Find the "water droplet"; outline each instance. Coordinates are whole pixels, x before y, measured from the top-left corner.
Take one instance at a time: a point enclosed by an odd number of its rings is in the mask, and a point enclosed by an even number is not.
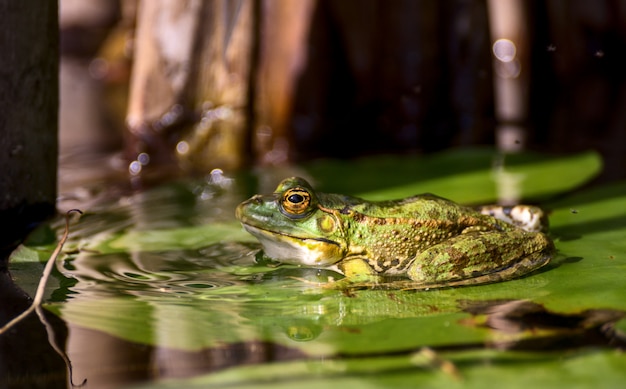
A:
[[[511,40],[505,39],[500,39],[495,41],[492,48],[493,53],[495,57],[499,60],[503,62],[510,62],[514,60],[516,56],[516,48],[515,44]]]
[[[188,153],[190,148],[188,142],[184,141],[181,141],[177,143],[176,148],[177,153],[183,155]]]
[[[137,175],[141,172],[142,168],[142,164],[138,161],[134,160],[136,161],[132,161],[129,165],[129,173],[132,175]]]
[[[137,158],[137,160],[140,164],[144,166],[148,164],[150,162],[150,158],[149,154],[145,153],[140,153]]]

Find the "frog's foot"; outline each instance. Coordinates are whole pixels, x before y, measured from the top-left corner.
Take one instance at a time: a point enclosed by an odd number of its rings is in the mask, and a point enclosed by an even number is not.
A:
[[[340,274],[339,278],[329,275],[325,280],[321,277],[317,277],[317,279],[306,278],[302,277],[292,276],[287,277],[298,281],[307,285],[316,287],[327,290],[340,290],[353,289],[356,284],[361,281],[361,277],[353,279],[348,277],[342,277]]]
[[[322,287],[327,284],[337,282],[334,278],[329,276],[327,281],[316,281],[302,277],[290,276],[288,278],[310,285],[315,286]]]
[[[345,278],[337,280],[334,280],[326,283],[321,286],[322,289],[327,290],[338,290],[343,291],[351,289],[354,285],[351,281]]]
[[[384,287],[387,283],[383,278],[375,275],[368,275],[366,276],[362,276],[357,278],[347,277],[328,283],[323,286],[324,289],[343,290],[343,291],[350,290],[380,289],[392,289]]]
[[[344,284],[343,279],[335,280],[331,277],[329,277],[328,281],[324,282],[320,281],[312,281],[312,280],[300,277],[290,276],[289,278],[293,279],[308,285],[318,287],[322,289],[331,290],[339,290],[345,288]]]
[[[541,208],[535,206],[527,205],[501,206],[495,205],[485,205],[477,208],[478,211],[483,214],[488,215],[529,232],[546,232],[548,228],[548,221],[547,216]]]
[[[361,279],[362,278],[356,279],[347,277],[339,279],[335,279],[329,276],[327,282],[319,281],[313,281],[309,279],[292,276],[290,278],[304,283],[308,285],[315,286],[325,290],[343,290],[341,291],[350,290],[377,289],[386,283],[380,282],[378,277],[374,276]]]

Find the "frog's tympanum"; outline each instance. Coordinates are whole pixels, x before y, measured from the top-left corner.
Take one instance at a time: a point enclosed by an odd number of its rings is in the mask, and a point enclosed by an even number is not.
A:
[[[423,194],[400,200],[373,202],[349,196],[316,192],[306,180],[294,177],[283,180],[272,195],[255,195],[237,207],[236,215],[246,230],[259,240],[266,255],[283,263],[322,268],[330,268],[345,275],[343,285],[373,284],[385,279],[401,277],[412,285],[424,285],[430,287],[464,285],[507,280],[524,275],[548,263],[554,251],[553,243],[543,231],[546,225],[543,212],[538,207],[518,205],[511,207],[488,206],[478,209],[469,208],[430,194]]]

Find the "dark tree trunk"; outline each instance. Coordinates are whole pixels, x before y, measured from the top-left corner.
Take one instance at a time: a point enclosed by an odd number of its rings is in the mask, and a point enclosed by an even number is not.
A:
[[[2,170],[0,177],[0,266],[5,265],[4,258],[20,240],[31,226],[52,214],[55,209],[57,160],[58,72],[58,2],[53,0],[0,0],[0,79],[0,165]]]
[[[57,159],[58,63],[58,4],[56,0],[0,0],[0,229],[0,327],[19,314],[29,306],[31,299],[14,284],[6,268],[8,255],[17,246],[32,227],[55,212]],[[30,315],[27,319],[0,337],[0,387],[66,387],[65,366],[63,360],[48,343],[48,333],[35,315]],[[64,328],[57,318],[51,318],[58,330]]]

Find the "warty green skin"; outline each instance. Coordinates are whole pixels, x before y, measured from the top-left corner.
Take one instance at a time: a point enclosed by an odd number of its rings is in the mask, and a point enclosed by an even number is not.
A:
[[[235,214],[244,227],[259,239],[267,255],[282,262],[322,268],[332,268],[344,274],[348,283],[378,283],[380,276],[404,277],[413,285],[438,286],[471,284],[500,281],[521,276],[548,263],[554,251],[553,243],[544,232],[528,231],[518,225],[511,224],[490,215],[506,214],[516,224],[524,224],[515,218],[517,214],[498,207],[485,208],[484,214],[476,210],[430,194],[419,195],[401,200],[374,202],[343,195],[315,192],[309,183],[300,178],[294,177],[283,180],[272,195],[257,195],[239,205]],[[285,203],[290,193],[310,195],[310,203],[297,214],[289,212],[289,205],[304,205],[305,203]],[[516,211],[522,211],[539,219],[543,218],[540,209],[533,207],[517,206]],[[535,226],[526,229],[539,229]]]

